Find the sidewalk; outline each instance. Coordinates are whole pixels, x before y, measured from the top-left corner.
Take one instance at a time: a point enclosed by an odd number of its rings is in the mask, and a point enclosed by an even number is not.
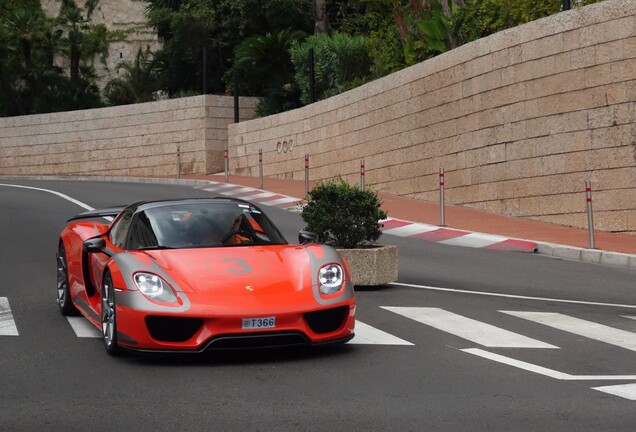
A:
[[[382,207],[387,212],[389,217],[410,223],[423,224],[434,228],[446,234],[451,231],[460,232],[464,234],[475,233],[477,243],[487,234],[513,239],[527,240],[537,243],[534,252],[569,259],[618,265],[636,268],[636,236],[595,231],[596,250],[587,249],[589,244],[588,230],[573,228],[519,218],[502,216],[468,208],[446,205],[445,210],[446,229],[439,230],[439,204],[381,193]],[[300,199],[304,196],[304,182],[280,179],[264,178],[262,190]],[[258,178],[230,175],[229,184],[258,189]],[[224,175],[210,175],[208,176],[187,176],[188,179],[206,180],[224,184]],[[445,243],[452,244],[445,235]],[[421,234],[413,237],[425,238]],[[397,225],[404,226],[406,222]]]

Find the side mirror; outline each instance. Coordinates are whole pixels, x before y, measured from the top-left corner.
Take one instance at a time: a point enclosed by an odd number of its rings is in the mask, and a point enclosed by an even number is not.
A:
[[[106,248],[106,243],[104,239],[100,237],[96,238],[89,239],[83,242],[83,251],[86,253],[104,252],[105,246]]]
[[[300,245],[310,244],[314,244],[318,243],[318,235],[312,232],[301,230],[299,231],[299,237],[298,237]]]

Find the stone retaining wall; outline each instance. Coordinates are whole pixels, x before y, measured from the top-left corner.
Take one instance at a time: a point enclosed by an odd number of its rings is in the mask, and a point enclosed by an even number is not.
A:
[[[138,176],[177,176],[177,149],[181,150],[181,174],[203,174],[223,171],[223,150],[227,143],[227,125],[234,121],[233,97],[227,96],[216,96],[208,95],[99,109],[5,118],[0,118],[0,174],[11,175],[115,175]],[[253,118],[256,100],[252,98],[240,98],[241,118]]]
[[[116,30],[129,32],[124,40],[114,41],[109,44],[109,52],[105,59],[105,64],[100,60],[96,58],[94,63],[98,77],[99,84],[102,89],[108,80],[117,76],[117,65],[124,61],[133,62],[139,49],[145,50],[147,48],[154,52],[162,47],[153,29],[148,26],[145,12],[148,5],[147,1],[131,0],[100,0],[91,18],[92,24],[104,24],[108,30]],[[48,17],[57,17],[61,6],[61,0],[40,0],[43,10]],[[76,4],[80,7],[85,7],[86,0],[76,0]]]
[[[591,179],[594,191],[595,224],[598,229],[636,234],[636,1],[610,0],[560,14],[487,37],[359,88],[294,111],[229,126],[231,173],[258,176],[258,148],[264,149],[264,176],[304,180],[304,154],[310,154],[310,177],[312,181],[340,175],[352,182],[357,182],[361,157],[366,159],[366,184],[376,190],[432,201],[438,200],[438,170],[446,168],[446,202],[498,213],[581,227],[586,226],[584,180]]]

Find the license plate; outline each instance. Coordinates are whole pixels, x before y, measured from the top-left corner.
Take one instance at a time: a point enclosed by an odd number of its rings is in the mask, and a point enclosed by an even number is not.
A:
[[[273,315],[272,317],[250,318],[242,318],[242,330],[251,330],[271,328],[275,328],[275,318]]]

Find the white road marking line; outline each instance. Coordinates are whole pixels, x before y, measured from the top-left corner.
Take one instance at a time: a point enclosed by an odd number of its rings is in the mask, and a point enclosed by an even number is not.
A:
[[[280,195],[275,193],[269,192],[264,192],[259,194],[258,194],[247,197],[245,199],[249,201],[252,201],[256,199],[266,198],[278,195]]]
[[[632,319],[632,320],[636,320],[636,316],[622,316],[625,318]]]
[[[46,192],[56,195],[77,205],[89,211],[94,210],[94,208],[84,203],[69,196],[56,191],[45,189],[33,187],[19,185],[7,184],[0,184],[0,186],[4,186],[11,187],[27,189]]]
[[[243,194],[256,191],[255,189],[247,187],[245,187],[240,189],[224,192],[223,193],[224,195],[231,196],[242,194]]]
[[[634,309],[636,309],[636,305],[632,305],[608,303],[584,301],[538,297],[517,295],[498,293],[494,293],[457,289],[437,287],[404,283],[395,282],[387,284],[389,285],[399,286],[413,288],[435,291],[458,293],[475,295],[517,299],[528,300],[532,300],[548,302],[599,306],[616,307]]]
[[[476,348],[462,349],[461,351],[500,363],[545,376],[560,380],[585,381],[610,380],[624,381],[625,380],[636,380],[636,375],[572,375],[522,361]]]
[[[203,189],[203,190],[211,192],[218,192],[224,189],[229,189],[238,187],[237,185],[231,184],[216,184],[214,185]]]
[[[101,338],[102,336],[101,332],[92,324],[84,317],[71,317],[66,317],[68,321],[75,333],[77,337],[84,338]]]
[[[470,349],[462,349],[461,351],[487,359],[500,363],[515,367],[524,370],[557,379],[562,380],[568,379],[569,375],[564,373],[525,362],[517,360],[497,354],[492,353],[476,348]]]
[[[632,351],[636,351],[636,333],[629,332],[593,322],[557,313],[539,312],[499,311],[507,314],[531,321],[564,331],[591,339],[627,349]]]
[[[300,201],[296,198],[292,197],[283,197],[285,198],[281,198],[273,200],[267,201],[262,201],[258,203],[262,205],[273,206],[294,202]]]
[[[366,344],[389,345],[413,345],[413,344],[383,331],[359,321],[356,321],[355,328],[355,337],[348,344]]]
[[[440,330],[487,347],[512,348],[540,348],[559,349],[556,346],[537,340],[485,323],[437,308],[419,307],[381,307],[384,309],[406,317]]]
[[[7,297],[0,297],[0,336],[17,336],[19,335],[10,307]]]
[[[609,386],[593,387],[593,389],[627,399],[632,400],[636,400],[636,383],[631,384]]]
[[[402,237],[406,237],[414,235],[437,230],[439,227],[431,225],[419,224],[413,224],[389,229],[383,231],[383,234],[388,234]]]
[[[478,233],[471,233],[466,235],[438,242],[441,244],[458,246],[478,248],[489,246],[493,244],[499,243],[506,240],[507,238],[498,236],[482,234]]]

